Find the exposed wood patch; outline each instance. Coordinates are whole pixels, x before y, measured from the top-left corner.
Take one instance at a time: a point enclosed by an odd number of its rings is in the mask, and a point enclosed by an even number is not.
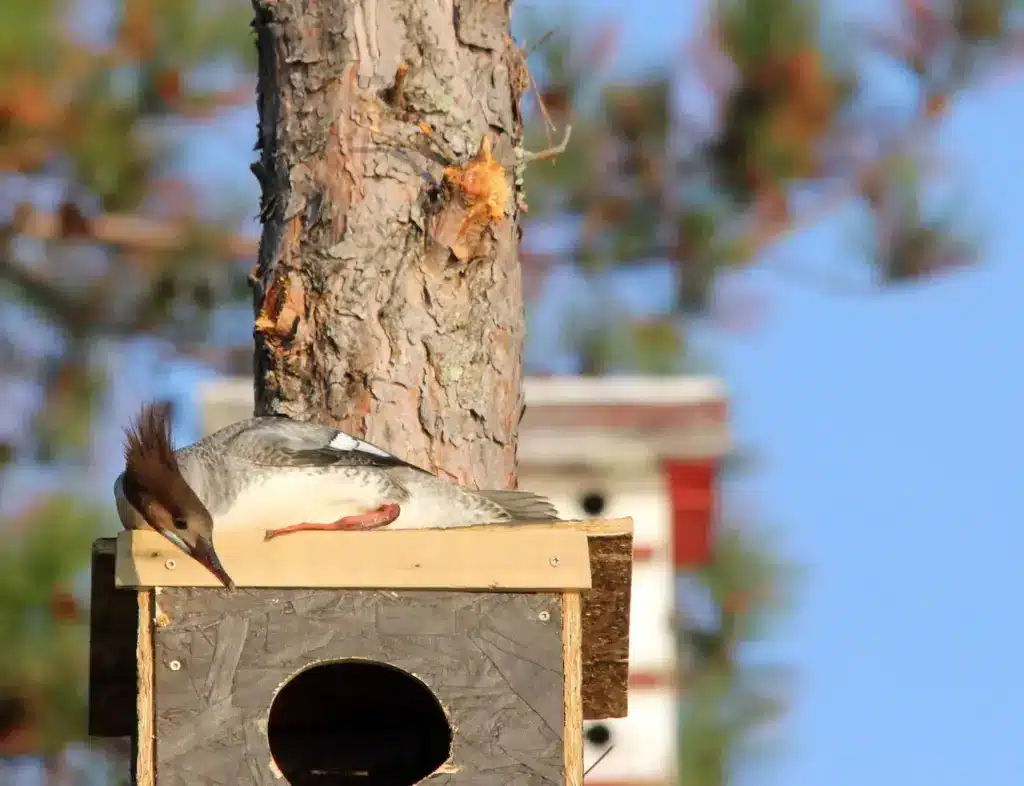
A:
[[[294,274],[275,277],[270,286],[266,289],[261,309],[255,321],[255,329],[278,340],[291,338],[295,333],[301,321],[306,315],[306,301],[305,290],[299,277]]]
[[[445,199],[441,210],[434,218],[430,234],[436,242],[448,249],[460,261],[465,261],[484,252],[484,231],[489,227],[497,225],[506,218],[511,191],[505,169],[493,158],[491,138],[485,134],[476,155],[464,164],[446,168],[444,172]]]

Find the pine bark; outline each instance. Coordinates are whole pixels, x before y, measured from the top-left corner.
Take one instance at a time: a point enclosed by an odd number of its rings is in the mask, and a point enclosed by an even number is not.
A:
[[[519,234],[517,167],[522,137],[519,97],[523,86],[521,57],[509,34],[509,3],[501,0],[254,0],[259,66],[259,161],[252,167],[262,186],[262,235],[258,267],[254,272],[256,412],[333,424],[467,485],[514,488],[518,426],[523,408],[521,384],[524,319],[521,272],[517,254]],[[476,152],[487,133],[512,191],[505,218],[488,227],[472,258],[461,261],[432,238],[431,223],[444,164],[460,164]],[[440,162],[425,153],[441,147]]]

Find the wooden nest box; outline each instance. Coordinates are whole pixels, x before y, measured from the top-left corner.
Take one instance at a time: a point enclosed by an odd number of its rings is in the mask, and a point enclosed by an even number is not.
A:
[[[217,538],[218,553],[240,589],[227,591],[203,568],[155,532],[128,532],[95,542],[93,558],[89,724],[93,736],[133,737],[135,782],[139,786],[204,786],[208,784],[405,786],[420,782],[472,786],[582,784],[584,720],[625,716],[633,521],[622,519],[541,525],[489,526],[464,529],[294,534],[265,543],[249,532]]]

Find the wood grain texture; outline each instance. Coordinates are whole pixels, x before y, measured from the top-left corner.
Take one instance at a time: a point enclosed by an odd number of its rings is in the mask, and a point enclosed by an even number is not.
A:
[[[115,538],[104,538],[94,542],[92,552],[88,705],[88,735],[100,737],[130,737],[136,732],[136,696],[137,678],[136,653],[138,622],[138,608],[135,591],[115,589]]]
[[[584,770],[582,683],[582,610],[580,593],[572,592],[563,594],[563,627],[562,634],[564,683],[563,694],[564,730],[563,734],[565,781],[566,786],[582,786]]]
[[[584,595],[582,607],[583,651],[583,703],[585,720],[594,720],[624,717],[628,714],[629,636],[633,536],[629,534],[596,535],[589,538],[592,579],[592,589]]]
[[[433,784],[487,786],[563,784],[562,600],[559,594],[538,594],[340,590],[238,590],[168,588],[159,597],[161,610],[168,614],[168,624],[155,630],[157,786],[210,786],[224,784],[282,785],[272,772],[266,728],[275,691],[300,670],[325,661],[359,658],[385,662],[416,676],[434,693],[449,717],[455,736],[450,762],[425,782]],[[403,751],[416,740],[392,740],[392,754]],[[330,745],[343,746],[347,739],[334,737]]]
[[[473,589],[482,591],[588,589],[591,584],[587,536],[571,527],[539,530],[508,525],[483,532],[473,528],[360,532],[302,532],[265,542],[261,532],[243,530],[217,535],[215,546],[222,562],[239,587],[301,587],[419,589]],[[157,532],[139,530],[119,533],[116,584],[123,587],[158,586],[220,587],[216,577]]]
[[[137,673],[136,703],[137,727],[133,740],[134,753],[132,773],[134,786],[155,786],[156,780],[154,745],[155,698],[154,691],[154,591],[146,590],[133,593],[137,598],[138,632],[136,651]]]

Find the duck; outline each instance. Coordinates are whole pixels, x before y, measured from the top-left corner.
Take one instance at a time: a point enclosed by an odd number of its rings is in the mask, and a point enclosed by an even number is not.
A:
[[[438,476],[379,447],[333,427],[279,416],[254,417],[235,422],[188,446],[174,449],[169,406],[148,403],[125,431],[124,455],[125,467],[113,484],[118,515],[124,529],[154,529],[205,567],[228,588],[236,586],[221,563],[214,546],[214,534],[241,528],[262,529],[267,540],[291,533],[314,530],[428,529],[461,527],[492,523],[559,521],[557,509],[546,497],[520,490],[475,490]]]

